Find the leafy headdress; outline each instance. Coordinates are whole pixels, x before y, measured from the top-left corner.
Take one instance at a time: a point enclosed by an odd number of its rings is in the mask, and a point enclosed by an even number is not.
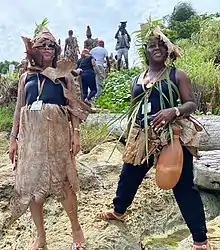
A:
[[[145,23],[140,25],[140,30],[133,32],[134,35],[135,33],[136,39],[136,46],[143,63],[146,64],[146,53],[147,47],[151,41],[152,37],[154,37],[158,38],[164,42],[167,47],[168,51],[168,55],[166,63],[167,66],[171,64],[176,58],[180,58],[181,56],[180,50],[177,46],[172,43],[168,37],[171,32],[171,31],[164,26],[159,20],[152,21],[150,17],[149,20]]]
[[[22,39],[25,45],[26,50],[27,58],[29,62],[29,68],[41,69],[42,65],[42,57],[37,49],[42,46],[45,42],[47,40],[51,41],[51,43],[53,43],[55,47],[55,57],[53,61],[53,67],[55,68],[57,64],[58,56],[59,56],[61,52],[61,48],[59,44],[57,42],[55,38],[52,34],[48,29],[47,27],[48,21],[49,20],[45,19],[40,24],[36,24],[36,28],[34,32],[34,37],[32,38],[22,37]]]

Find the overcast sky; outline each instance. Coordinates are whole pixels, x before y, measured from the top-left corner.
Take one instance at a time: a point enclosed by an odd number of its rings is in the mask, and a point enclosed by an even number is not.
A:
[[[129,32],[138,29],[140,23],[144,22],[149,15],[155,18],[160,18],[167,14],[171,13],[175,5],[180,0],[156,0],[152,1],[142,0],[85,0],[78,1],[74,0],[14,0],[10,1],[6,0],[0,0],[1,5],[0,26],[0,60],[21,60],[24,56],[24,48],[20,35],[32,37],[35,26],[35,22],[40,23],[46,16],[49,20],[49,28],[57,39],[60,38],[63,46],[69,29],[73,29],[74,33],[78,39],[81,50],[85,39],[85,34],[86,26],[90,25],[92,29],[93,37],[101,39],[105,41],[106,47],[109,52],[114,52],[115,44],[114,36],[117,28],[120,21],[127,20],[128,22],[127,28]],[[220,12],[220,0],[210,0],[206,1],[196,0],[192,0],[193,7],[199,12]],[[133,62],[137,58],[133,48],[130,50],[130,57]]]

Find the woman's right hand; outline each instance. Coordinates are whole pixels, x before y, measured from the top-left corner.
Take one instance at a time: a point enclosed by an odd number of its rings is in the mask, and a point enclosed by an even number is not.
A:
[[[11,161],[12,164],[14,164],[16,160],[17,156],[17,152],[18,148],[17,142],[15,138],[11,138],[10,140],[9,147],[9,157]]]
[[[75,70],[78,74],[79,76],[82,72],[82,69],[80,68],[78,68]]]

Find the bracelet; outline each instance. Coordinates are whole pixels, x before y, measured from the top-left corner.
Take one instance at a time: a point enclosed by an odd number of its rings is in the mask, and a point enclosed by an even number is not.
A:
[[[12,133],[10,133],[10,139],[11,137],[16,139],[17,140],[18,139],[16,133],[15,135],[12,131]]]
[[[74,131],[76,131],[80,132],[80,129],[78,128],[74,128]]]

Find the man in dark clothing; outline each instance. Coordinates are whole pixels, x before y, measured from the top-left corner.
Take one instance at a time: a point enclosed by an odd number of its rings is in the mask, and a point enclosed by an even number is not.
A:
[[[126,67],[127,70],[129,66],[128,63],[128,51],[130,47],[131,38],[126,29],[126,23],[128,22],[121,22],[121,25],[120,25],[118,30],[115,36],[115,39],[117,39],[116,48],[115,48],[117,52],[117,69],[120,70],[121,63],[122,57],[123,56],[124,56]]]

